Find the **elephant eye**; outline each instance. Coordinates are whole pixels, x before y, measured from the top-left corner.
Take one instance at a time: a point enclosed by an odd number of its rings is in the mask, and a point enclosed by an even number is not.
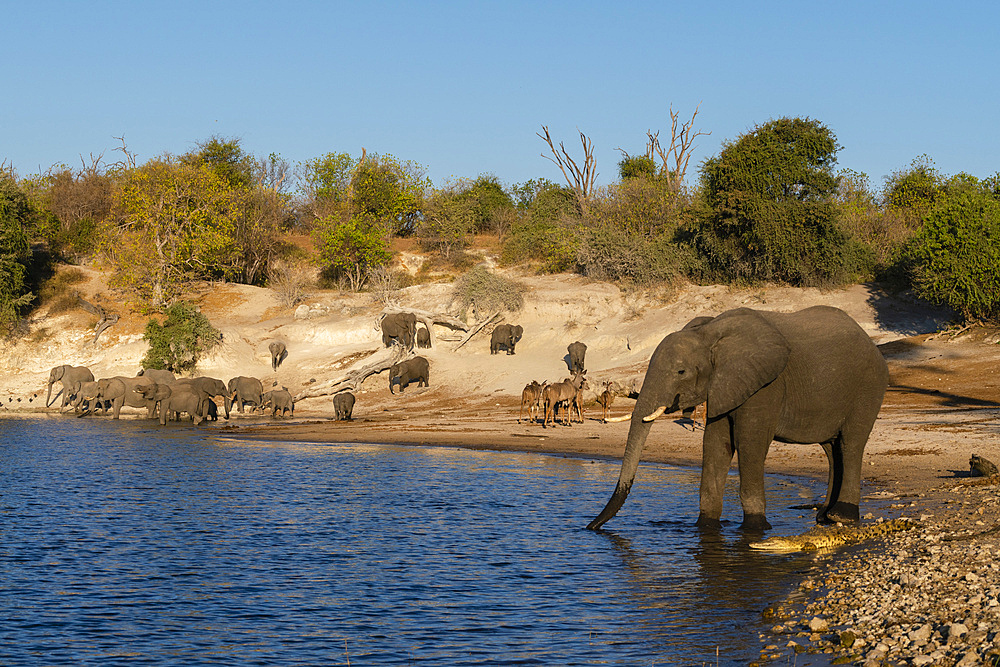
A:
[[[683,369],[679,369],[678,372],[679,375],[681,375],[685,374],[685,370]]]

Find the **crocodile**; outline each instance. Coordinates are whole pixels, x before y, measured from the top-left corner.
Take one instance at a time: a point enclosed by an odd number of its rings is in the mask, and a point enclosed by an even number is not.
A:
[[[975,477],[979,476],[988,478],[998,476],[998,471],[997,466],[986,458],[973,454],[970,459],[970,476]]]
[[[818,526],[800,535],[790,536],[774,536],[762,541],[749,544],[751,549],[778,552],[813,551],[858,543],[888,534],[912,529],[919,524],[915,521],[904,517],[876,523],[853,526]]]

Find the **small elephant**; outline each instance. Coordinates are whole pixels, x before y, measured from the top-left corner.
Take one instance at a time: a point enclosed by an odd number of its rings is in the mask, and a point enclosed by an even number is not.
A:
[[[344,420],[348,421],[352,420],[352,415],[353,409],[356,399],[352,393],[348,392],[337,393],[333,398],[333,402],[335,413],[335,419],[338,421]]]
[[[164,426],[171,415],[178,418],[183,411],[190,416],[194,425],[200,424],[210,413],[209,403],[214,404],[209,395],[195,386],[183,383],[165,384],[154,383],[138,387],[137,391],[148,399],[159,402],[159,423]]]
[[[61,365],[51,369],[47,387],[46,407],[50,405],[52,385],[58,381],[62,383],[62,390],[63,398],[60,409],[66,407],[77,394],[81,383],[95,380],[93,373],[86,367],[81,366]]]
[[[209,377],[202,376],[194,378],[184,378],[176,380],[170,384],[189,384],[194,386],[203,391],[211,397],[222,396],[225,413],[225,418],[228,420],[230,416],[230,410],[232,403],[232,395],[227,386],[222,380]],[[218,413],[217,406],[214,409],[214,417],[211,413],[207,416],[216,421]],[[208,410],[213,411],[212,406]]]
[[[404,312],[402,313],[392,313],[385,316],[381,321],[380,325],[382,332],[383,343],[385,347],[391,346],[393,339],[399,340],[406,350],[412,350],[414,346],[416,333],[416,316],[412,313]]]
[[[416,344],[418,348],[430,348],[431,344],[430,331],[425,327],[420,327],[416,333]]]
[[[251,409],[258,408],[262,405],[263,387],[261,381],[257,378],[245,376],[238,376],[231,379],[227,385],[228,391],[239,412],[243,414],[246,403],[250,405]]]
[[[272,370],[276,370],[287,356],[287,352],[285,343],[280,341],[273,341],[268,346],[271,356]]]
[[[654,420],[664,412],[685,411],[707,401],[703,442],[703,458],[698,525],[705,528],[719,528],[726,479],[734,454],[738,457],[744,529],[755,531],[771,528],[765,517],[764,463],[771,441],[802,444],[819,443],[829,462],[827,499],[816,515],[817,523],[858,522],[863,451],[883,401],[889,378],[886,360],[864,330],[846,312],[829,306],[816,306],[789,314],[738,308],[711,318],[699,318],[664,338],[653,353],[633,413],[617,487],[604,509],[587,527],[596,530],[617,513],[631,489],[644,443]]]
[[[585,358],[587,347],[584,343],[577,341],[570,344],[567,349],[569,358],[569,369],[571,373],[586,373],[585,364]]]
[[[283,417],[287,411],[294,417],[294,399],[287,389],[283,388],[265,392],[262,396],[262,407],[270,406],[272,410],[271,413],[272,417],[277,415],[280,412]]]
[[[429,368],[429,364],[426,358],[418,356],[411,359],[399,362],[390,367],[389,374],[389,383],[390,393],[394,394],[394,381],[398,378],[401,394],[410,382],[414,381],[418,381],[418,387],[423,386],[428,386]]]
[[[491,336],[490,349],[490,354],[497,354],[501,347],[506,348],[507,354],[511,355],[515,354],[515,348],[516,344],[521,338],[523,334],[523,328],[519,325],[501,324],[494,328]]]
[[[107,413],[108,403],[104,401],[99,402],[97,399],[98,383],[95,381],[81,382],[79,388],[74,399],[71,404],[75,411],[81,412],[84,414],[88,414],[100,407],[103,413]]]

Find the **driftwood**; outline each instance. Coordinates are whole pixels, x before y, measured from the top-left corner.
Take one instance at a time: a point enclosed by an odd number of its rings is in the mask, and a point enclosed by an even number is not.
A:
[[[456,330],[468,331],[468,325],[457,318],[443,313],[435,313],[417,309],[388,306],[381,311],[376,320],[376,329],[380,329],[381,322],[387,315],[398,313],[412,313],[427,329],[430,336],[431,349],[435,348],[435,338],[432,325],[437,324]]]
[[[347,390],[356,391],[361,385],[365,379],[388,369],[403,359],[414,355],[403,350],[402,346],[392,346],[389,355],[370,362],[361,367],[353,366],[342,376],[318,385],[309,388],[298,394],[294,399],[298,401],[307,398],[331,395]]]
[[[104,331],[119,321],[119,315],[116,313],[109,313],[104,308],[99,305],[93,304],[83,299],[81,295],[77,293],[77,299],[81,308],[99,317],[99,321],[95,326],[95,335],[91,343],[95,345],[99,337]]]
[[[461,342],[456,346],[456,350],[464,346],[473,337],[489,324],[500,317],[501,311],[497,311],[490,317],[473,327]]]

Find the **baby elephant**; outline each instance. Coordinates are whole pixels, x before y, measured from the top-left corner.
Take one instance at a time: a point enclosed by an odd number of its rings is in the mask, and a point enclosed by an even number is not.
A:
[[[431,346],[430,331],[425,327],[417,328],[416,337],[416,343],[418,348],[430,348]]]
[[[287,356],[286,345],[280,341],[274,341],[268,345],[271,356],[272,366],[272,370],[276,370]]]
[[[270,405],[272,409],[272,417],[277,415],[279,411],[283,417],[287,411],[294,417],[294,400],[288,389],[282,388],[263,393],[262,399],[262,407]]]
[[[352,413],[356,398],[352,393],[348,392],[337,393],[333,398],[333,402],[335,413],[335,417],[337,421],[350,421],[352,418]]]
[[[414,381],[418,381],[418,387],[423,386],[429,386],[428,382],[429,372],[429,364],[426,358],[418,356],[408,360],[402,361],[392,366],[389,371],[389,383],[390,393],[394,394],[394,384],[398,377],[401,394],[410,382]]]

